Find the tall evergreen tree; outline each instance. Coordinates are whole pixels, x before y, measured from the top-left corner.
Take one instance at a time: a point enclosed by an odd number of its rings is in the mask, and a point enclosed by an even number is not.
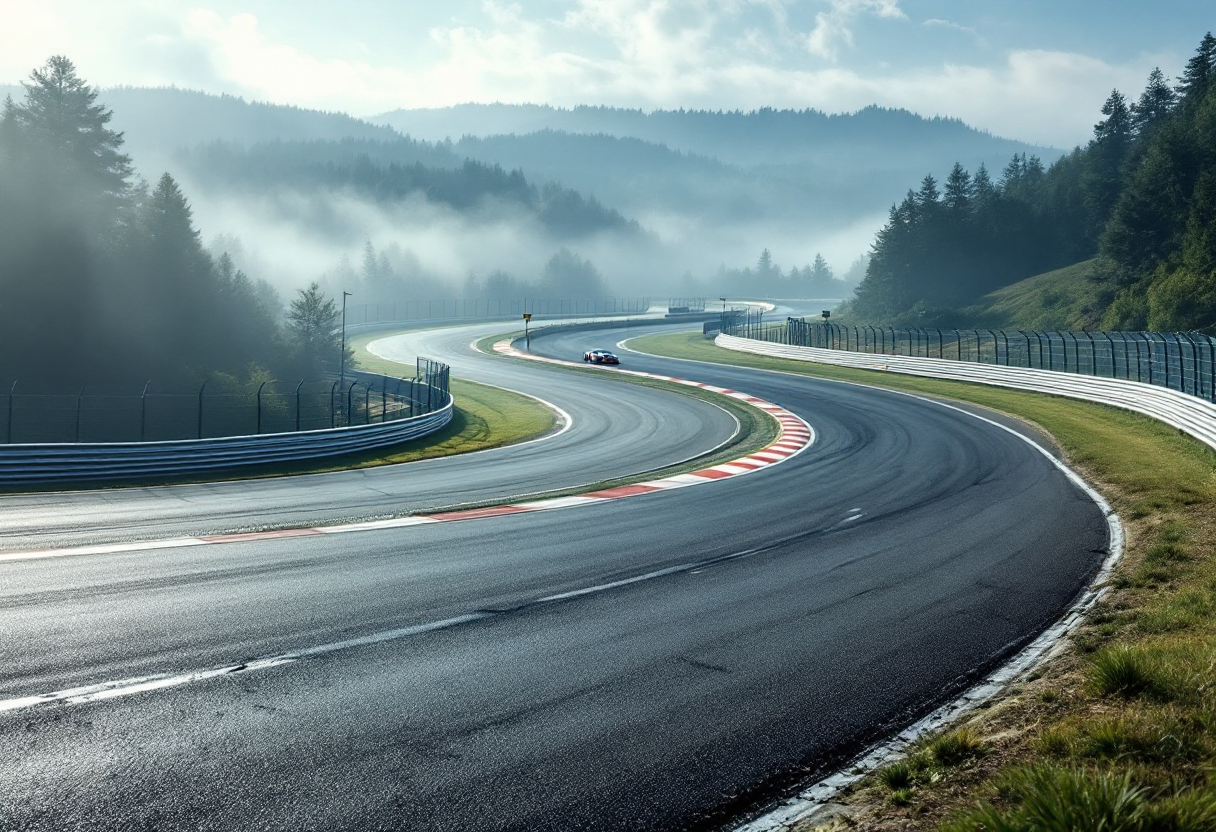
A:
[[[98,92],[79,78],[71,61],[64,56],[53,56],[43,68],[31,72],[31,81],[21,83],[26,91],[25,102],[19,105],[7,99],[4,106],[3,120],[11,124],[3,131],[12,138],[20,137],[19,153],[27,158],[53,159],[54,180],[61,186],[71,183],[75,199],[85,198],[98,203],[95,207],[104,210],[114,210],[127,194],[131,169],[129,157],[121,152],[122,134],[107,128],[113,114],[97,102]]]
[[[1176,89],[1180,96],[1188,100],[1197,101],[1204,96],[1216,76],[1216,38],[1209,31],[1201,41],[1196,53],[1188,62]]]
[[[327,370],[338,371],[341,351],[340,313],[333,299],[325,296],[317,282],[313,281],[307,288],[298,291],[298,296],[291,302],[287,315],[287,337],[294,361],[294,367],[298,377],[306,379],[319,378]],[[348,347],[348,359],[351,354]]]
[[[1131,112],[1123,95],[1116,89],[1108,98],[1100,112],[1107,117],[1094,126],[1094,139],[1090,142],[1086,173],[1082,183],[1085,191],[1085,203],[1089,222],[1095,236],[1106,223],[1116,206],[1122,185],[1123,165],[1130,148],[1133,134]]]
[[[1132,107],[1132,124],[1135,135],[1140,138],[1144,137],[1162,122],[1172,112],[1178,97],[1168,84],[1160,68],[1154,68],[1148,78],[1147,84],[1139,99]]]
[[[968,211],[974,194],[972,179],[969,173],[963,168],[961,164],[956,162],[947,179],[944,191],[944,202],[946,207],[952,214],[961,215]]]

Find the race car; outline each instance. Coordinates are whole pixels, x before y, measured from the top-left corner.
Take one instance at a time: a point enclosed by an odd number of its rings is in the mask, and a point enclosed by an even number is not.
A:
[[[620,365],[619,358],[614,354],[606,350],[598,349],[586,351],[583,356],[584,362],[595,364],[612,365]]]

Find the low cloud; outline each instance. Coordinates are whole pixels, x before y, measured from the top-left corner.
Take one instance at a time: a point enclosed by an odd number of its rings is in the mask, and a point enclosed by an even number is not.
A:
[[[867,15],[889,19],[906,20],[908,16],[899,8],[898,0],[831,0],[830,9],[817,13],[815,27],[807,37],[807,49],[813,55],[833,62],[837,60],[841,46],[852,47],[854,43],[853,24],[859,17]]]

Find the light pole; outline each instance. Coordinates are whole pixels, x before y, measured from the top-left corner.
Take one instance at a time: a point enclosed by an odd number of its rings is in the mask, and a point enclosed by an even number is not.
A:
[[[343,290],[342,305],[341,341],[340,356],[340,374],[339,389],[345,389],[344,381],[345,379],[345,355],[346,333],[346,298],[353,295]]]

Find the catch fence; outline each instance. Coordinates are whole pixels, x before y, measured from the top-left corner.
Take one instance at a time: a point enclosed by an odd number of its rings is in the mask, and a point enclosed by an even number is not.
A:
[[[150,382],[140,391],[97,391],[86,385],[72,393],[38,392],[24,388],[19,380],[6,386],[7,392],[0,400],[0,444],[149,442],[299,432],[395,421],[434,412],[447,404],[450,388],[450,371],[446,364],[419,357],[414,378],[389,378],[354,372],[342,378],[292,384],[264,382],[255,389],[239,389],[209,381],[190,388],[161,386]]]
[[[790,317],[783,322],[764,322],[762,313],[750,312],[740,316],[724,315],[719,326],[723,333],[781,344],[868,353],[944,359],[1031,368],[1134,381],[1161,386],[1216,403],[1216,339],[1199,333],[1052,331],[1009,331],[990,329],[907,328],[842,325]]]

